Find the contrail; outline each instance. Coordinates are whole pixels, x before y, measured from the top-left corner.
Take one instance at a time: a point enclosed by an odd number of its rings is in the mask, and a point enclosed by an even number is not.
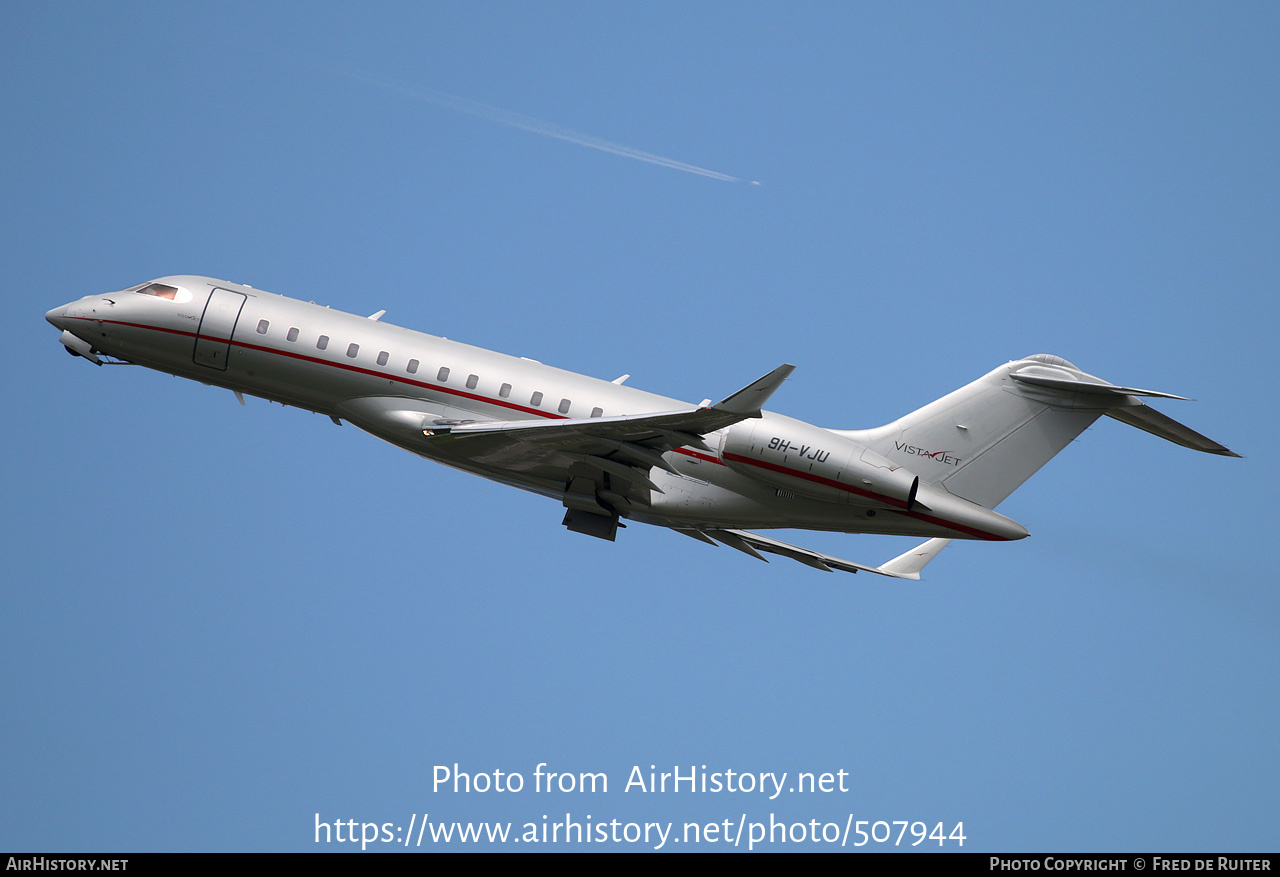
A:
[[[627,158],[633,159],[726,182],[741,182],[739,178],[595,137],[542,120],[462,97],[431,89],[416,87],[355,70],[342,69],[346,75],[374,85],[447,108],[506,126],[557,139]]]

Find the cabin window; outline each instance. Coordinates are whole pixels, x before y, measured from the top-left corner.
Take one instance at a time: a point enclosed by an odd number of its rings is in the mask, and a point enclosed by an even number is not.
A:
[[[503,383],[500,388],[499,393],[500,398],[509,398],[512,388],[512,386],[508,383]]]
[[[292,342],[296,342],[299,335],[299,330],[296,326],[289,329],[287,336],[287,341]]]
[[[269,321],[264,319],[259,321],[256,328],[257,333],[263,335],[267,334],[269,327]]]
[[[438,372],[437,376],[437,380],[442,383],[447,382],[451,370],[447,367],[441,367]]]
[[[558,407],[558,411],[562,414],[566,414],[569,412],[571,405],[571,401],[568,399],[562,399]]]
[[[329,341],[329,336],[325,335],[320,335],[316,345],[318,349],[323,350],[327,349]]]
[[[602,417],[603,413],[602,408],[598,407],[593,408],[590,416],[593,418],[597,418]]]
[[[537,407],[541,406],[543,398],[543,394],[540,390],[532,394],[530,402],[531,405]]]
[[[377,358],[377,364],[380,366],[384,366],[387,364],[389,357],[389,353],[386,351],[381,351]]]
[[[347,349],[346,355],[351,358],[356,358],[358,354],[359,350],[359,345],[356,343],[350,343]]]
[[[468,389],[475,389],[478,383],[478,376],[474,374],[468,376],[465,387]]]
[[[407,365],[407,372],[411,374],[416,374],[419,366],[419,361],[415,359],[410,359]]]

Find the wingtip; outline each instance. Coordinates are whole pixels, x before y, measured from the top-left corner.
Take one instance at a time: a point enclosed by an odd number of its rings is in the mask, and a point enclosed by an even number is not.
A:
[[[952,540],[948,538],[933,538],[919,545],[883,564],[876,570],[884,574],[911,580],[920,580],[923,568],[939,554]]]
[[[761,408],[795,369],[795,365],[784,363],[760,378],[712,406],[716,410],[748,417],[761,417]]]

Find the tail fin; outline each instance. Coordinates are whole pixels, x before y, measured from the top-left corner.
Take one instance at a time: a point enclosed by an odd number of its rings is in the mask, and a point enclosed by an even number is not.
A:
[[[1190,448],[1233,457],[1233,452],[1143,404],[1136,396],[1178,397],[1163,393],[1113,385],[1084,372],[1060,357],[1038,354],[999,367],[974,382],[890,424],[874,429],[836,432],[868,446],[899,465],[961,497],[992,509],[1103,414]]]

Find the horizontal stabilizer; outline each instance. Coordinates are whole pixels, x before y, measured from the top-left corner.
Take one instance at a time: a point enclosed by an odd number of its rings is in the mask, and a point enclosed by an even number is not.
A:
[[[1165,398],[1187,401],[1192,401],[1187,397],[1161,392],[1128,387],[1122,387],[1096,380],[1081,379],[1073,380],[1023,372],[1013,372],[1010,377],[1018,381],[1048,388],[1074,392],[1128,396],[1139,396]]]
[[[1236,457],[1240,456],[1218,443],[1142,403],[1136,406],[1110,409],[1105,413],[1110,417],[1182,446],[1204,452],[1218,455]]]
[[[1037,355],[1024,360],[1027,364],[1018,364],[1010,374],[1011,379],[1024,384],[1070,394],[1080,403],[1080,394],[1090,398],[1089,408],[1095,404],[1110,417],[1175,443],[1195,450],[1226,456],[1238,456],[1223,446],[1149,407],[1134,397],[1153,397],[1190,401],[1187,397],[1161,392],[1114,385],[1104,380],[1085,373],[1060,358]],[[1059,404],[1047,398],[1042,400],[1052,404]]]
[[[676,529],[680,532],[705,542],[713,539],[759,559],[766,560],[761,553],[786,557],[823,571],[868,572],[895,578],[920,580],[920,570],[952,540],[941,538],[932,539],[878,567],[860,564],[820,552],[804,548],[744,530],[730,529]]]

